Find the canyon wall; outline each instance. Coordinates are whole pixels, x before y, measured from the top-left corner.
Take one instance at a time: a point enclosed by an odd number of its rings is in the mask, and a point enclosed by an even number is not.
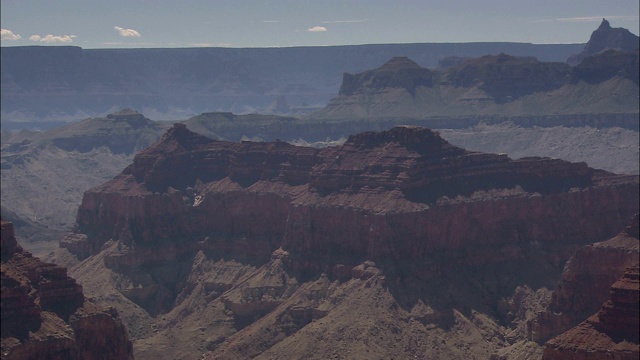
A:
[[[40,359],[44,358],[67,359],[133,359],[132,345],[128,338],[127,332],[114,309],[105,309],[84,297],[82,287],[72,278],[68,277],[66,268],[43,262],[22,249],[16,242],[12,224],[2,221],[1,227],[2,241],[2,309],[2,332],[1,347],[2,359]]]
[[[527,256],[527,252],[538,246],[555,249],[551,261],[561,265],[578,246],[613,236],[637,210],[638,178],[633,176],[620,176],[588,168],[585,164],[540,158],[525,158],[514,161],[505,156],[470,152],[451,145],[428,129],[405,126],[378,133],[369,132],[350,137],[343,146],[318,149],[298,147],[283,142],[263,143],[214,141],[190,132],[178,123],[154,146],[139,153],[132,164],[113,180],[86,192],[78,212],[76,230],[62,241],[62,245],[82,257],[97,254],[107,241],[117,241],[119,251],[107,256],[106,262],[131,266],[151,261],[166,261],[203,248],[234,252],[249,251],[258,262],[265,262],[279,246],[289,252],[302,271],[312,273],[343,263],[355,265],[366,259],[400,264],[414,275],[428,277],[439,252],[450,252],[475,263]],[[158,251],[158,247],[166,247],[172,251]]]
[[[351,136],[343,145],[320,149],[296,146],[283,142],[229,142],[213,140],[191,132],[182,124],[176,124],[154,145],[137,154],[132,164],[111,180],[86,192],[78,212],[75,229],[62,240],[60,245],[84,260],[74,271],[79,275],[99,265],[117,281],[108,286],[160,323],[158,333],[139,332],[138,353],[152,357],[164,351],[154,348],[175,336],[189,343],[177,350],[200,357],[202,347],[224,357],[253,356],[266,351],[290,335],[312,331],[308,324],[333,320],[340,313],[330,309],[351,308],[357,301],[341,293],[353,286],[372,296],[372,291],[384,293],[390,325],[409,316],[420,321],[403,329],[418,332],[415,341],[433,341],[424,331],[435,327],[447,335],[464,337],[466,322],[472,320],[485,331],[495,327],[493,340],[468,339],[474,346],[459,353],[451,352],[458,344],[450,344],[441,355],[464,359],[477,351],[488,356],[495,350],[528,339],[526,321],[551,300],[550,291],[557,283],[566,261],[580,247],[615,236],[638,210],[638,177],[614,174],[590,168],[584,164],[538,157],[512,160],[506,156],[468,151],[449,144],[434,131],[414,126],[399,126],[383,132],[367,132]],[[426,354],[438,354],[426,345],[416,347]],[[196,333],[177,331],[177,323],[184,329],[204,329]],[[394,336],[390,326],[384,330],[388,340]],[[529,342],[525,345],[543,352],[538,344]],[[254,335],[267,339],[265,343],[252,341]],[[105,302],[110,296],[97,291]],[[82,284],[92,285],[90,276]]]

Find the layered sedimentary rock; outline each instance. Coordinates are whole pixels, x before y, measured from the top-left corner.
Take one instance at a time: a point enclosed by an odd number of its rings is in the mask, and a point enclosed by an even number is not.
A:
[[[525,158],[514,161],[505,156],[470,152],[451,145],[428,129],[403,126],[379,133],[370,132],[350,137],[343,146],[321,149],[298,147],[283,142],[263,143],[214,141],[191,132],[177,123],[156,145],[139,153],[132,164],[113,180],[86,192],[78,213],[76,234],[62,244],[86,243],[86,249],[77,251],[84,256],[95,254],[107,240],[118,240],[126,247],[142,248],[160,243],[180,241],[183,247],[210,234],[268,239],[293,251],[316,246],[327,238],[350,253],[371,257],[402,256],[420,257],[424,251],[436,248],[454,248],[474,244],[502,244],[500,233],[517,234],[519,241],[550,241],[564,237],[569,243],[579,234],[584,237],[581,242],[600,239],[620,228],[636,209],[637,176],[619,176],[588,168],[585,164],[540,158]],[[401,234],[406,235],[404,241],[391,240]],[[472,220],[461,216],[474,213]]]
[[[1,310],[2,322],[2,359],[38,359],[42,358],[79,359],[132,359],[132,347],[124,327],[114,309],[106,310],[86,299],[83,294],[81,286],[68,276],[65,268],[43,262],[24,251],[16,242],[12,224],[3,221],[1,225],[2,237],[2,305]]]
[[[600,25],[591,35],[590,39],[581,53],[570,56],[566,61],[571,65],[578,65],[582,60],[591,55],[610,49],[626,51],[636,51],[640,40],[637,35],[632,34],[629,30],[622,28],[612,28],[609,22],[605,19],[603,19]]]
[[[340,263],[357,264],[366,259],[397,262],[426,278],[436,259],[428,260],[435,251],[451,250],[479,264],[490,258],[526,256],[526,249],[534,243],[557,247],[565,258],[576,245],[611,237],[637,209],[638,177],[619,176],[590,169],[585,164],[538,158],[511,160],[506,156],[470,152],[453,146],[428,129],[404,126],[379,133],[370,132],[350,137],[343,146],[318,149],[298,147],[281,142],[265,143],[232,143],[210,140],[191,132],[177,123],[156,145],[139,153],[132,164],[113,180],[86,192],[77,216],[77,230],[61,243],[82,257],[96,254],[109,239],[118,243],[118,250],[105,259],[110,265],[136,266],[146,262],[169,261],[202,248],[213,248],[231,253],[242,253],[264,263],[279,246],[289,252],[300,270],[314,272]],[[490,254],[492,247],[510,249],[502,255]],[[158,251],[159,246],[171,251]]]
[[[624,51],[611,49],[606,52],[590,55],[584,59],[580,65],[572,67],[564,62],[543,62],[533,57],[519,57],[506,54],[490,55],[465,60],[443,69],[427,69],[406,58],[394,58],[378,68],[355,74],[345,73],[339,95],[331,100],[325,108],[308,116],[312,119],[339,119],[343,120],[357,118],[384,120],[401,118],[418,119],[441,117],[480,116],[538,116],[580,114],[637,113],[638,75],[638,50]]]
[[[85,192],[75,228],[60,244],[93,265],[98,261],[119,280],[112,287],[158,320],[159,332],[137,340],[139,353],[152,357],[170,350],[156,347],[175,337],[192,344],[176,350],[198,357],[204,349],[225,358],[287,353],[283,339],[291,335],[309,336],[322,327],[335,332],[330,323],[351,312],[358,300],[353,293],[381,296],[370,301],[371,306],[384,306],[387,322],[380,329],[391,350],[463,359],[475,353],[487,357],[496,349],[524,337],[518,330],[537,300],[546,301],[545,289],[556,284],[564,263],[578,247],[614,236],[638,210],[638,176],[619,176],[590,168],[583,164],[545,158],[510,159],[506,156],[473,152],[453,146],[429,129],[406,126],[351,136],[342,146],[319,149],[295,146],[282,142],[224,142],[199,136],[177,123],[153,146],[138,153],[130,166],[109,182]],[[450,335],[474,345],[456,352],[454,342],[436,351],[427,344]],[[401,349],[394,347],[398,331],[416,332]],[[397,329],[390,324],[410,317],[412,321]],[[346,345],[349,340],[335,338],[325,344]],[[515,328],[509,336],[501,326]],[[352,329],[354,339],[365,341]],[[313,350],[312,343],[300,356]],[[351,321],[339,320],[348,328]]]
[[[630,223],[622,232],[610,239],[580,248],[576,252],[566,264],[561,278],[554,292],[549,306],[530,321],[528,337],[532,340],[543,343],[550,338],[563,332],[573,327],[597,311],[604,302],[608,299],[611,285],[624,274],[625,270],[639,263],[640,242],[638,238],[638,214],[635,214]]]
[[[638,263],[635,266],[626,270],[621,278],[612,285],[608,299],[598,312],[577,326],[547,342],[543,358],[547,360],[564,359],[576,360],[587,359],[612,359],[630,360],[637,359],[640,354],[639,340],[639,319],[640,293],[639,272]]]

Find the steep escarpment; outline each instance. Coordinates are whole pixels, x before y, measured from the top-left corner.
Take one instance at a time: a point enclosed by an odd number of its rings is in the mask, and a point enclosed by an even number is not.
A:
[[[64,358],[69,359],[132,359],[132,347],[124,327],[114,309],[107,310],[84,298],[81,285],[67,275],[67,269],[51,264],[45,263],[25,252],[16,242],[11,223],[2,221],[2,309],[2,359]]]
[[[612,284],[624,274],[625,270],[637,264],[639,260],[640,243],[638,239],[638,214],[636,214],[624,231],[607,240],[589,245],[577,250],[565,266],[561,279],[555,289],[549,306],[543,311],[539,312],[529,325],[529,336],[532,340],[542,343],[552,337],[572,328],[596,312],[609,297],[609,290]]]
[[[639,340],[639,321],[640,315],[639,310],[639,269],[636,263],[634,267],[628,268],[620,278],[611,287],[609,298],[602,306],[598,312],[577,326],[547,342],[543,358],[544,360],[563,359],[579,360],[584,359],[637,359],[640,353]]]
[[[49,131],[24,134],[25,138],[15,142],[2,142],[1,177],[2,217],[13,222],[19,242],[35,255],[46,255],[75,222],[75,215],[84,191],[108,180],[118,173],[132,161],[134,153],[156,142],[166,130],[167,125],[150,120],[141,114],[131,110],[122,110],[101,118],[91,118]]]
[[[280,238],[287,232],[286,245],[301,222],[291,220],[299,211],[330,210],[335,213],[342,210],[371,218],[391,219],[398,213],[398,221],[411,223],[411,214],[421,217],[435,209],[447,209],[447,213],[465,212],[485,200],[499,200],[518,206],[518,198],[527,198],[527,212],[543,211],[530,206],[531,200],[543,207],[554,201],[585,201],[584,207],[574,215],[580,226],[589,226],[589,216],[612,217],[603,209],[590,214],[590,202],[609,202],[619,217],[622,196],[607,193],[611,188],[630,187],[636,181],[634,177],[618,177],[588,168],[585,164],[538,158],[525,158],[514,161],[503,155],[474,153],[452,146],[430,130],[413,127],[398,127],[383,133],[365,133],[351,137],[343,146],[321,149],[298,147],[283,142],[263,143],[231,143],[211,140],[195,134],[178,124],[171,129],[158,144],[139,153],[132,164],[114,179],[86,193],[77,218],[78,234],[85,234],[91,248],[84,256],[94,254],[108,239],[121,240],[124,246],[141,245],[210,232]],[[462,241],[453,232],[463,224],[451,224],[451,229],[429,242],[433,245],[451,244],[450,240]],[[524,237],[543,234],[546,230],[521,228],[516,230]],[[597,240],[612,228],[610,223],[606,229],[594,230],[589,237]],[[325,227],[340,233],[347,224]],[[265,214],[261,206],[272,206]],[[423,226],[410,226],[424,230]]]
[[[544,158],[510,159],[506,156],[473,152],[453,146],[429,129],[403,125],[383,132],[367,132],[350,137],[342,146],[317,149],[278,142],[259,143],[214,141],[191,132],[178,123],[153,146],[140,152],[129,167],[109,182],[85,192],[75,230],[60,245],[85,260],[73,270],[87,287],[92,281],[81,273],[98,264],[113,274],[111,287],[155,319],[156,331],[141,333],[135,342],[138,356],[149,357],[170,354],[195,357],[210,352],[215,358],[280,357],[294,344],[305,344],[298,354],[305,358],[318,350],[310,340],[325,332],[327,348],[346,350],[345,345],[357,343],[366,354],[367,343],[383,339],[378,354],[424,354],[450,358],[487,357],[496,351],[526,338],[524,320],[538,307],[534,301],[548,301],[546,293],[558,282],[564,263],[577,248],[615,235],[638,210],[638,176],[621,176],[589,168],[584,164]],[[182,339],[180,349],[161,346],[171,339]],[[363,319],[347,318],[359,307]],[[372,322],[374,311],[380,315],[379,322]],[[371,332],[364,335],[357,328],[363,326]],[[343,331],[330,326],[338,322]],[[401,340],[403,334],[414,334]]]

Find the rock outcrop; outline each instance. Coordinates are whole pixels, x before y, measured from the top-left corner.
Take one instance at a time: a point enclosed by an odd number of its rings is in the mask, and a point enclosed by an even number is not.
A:
[[[578,65],[588,56],[610,49],[626,51],[637,51],[640,45],[640,38],[636,35],[632,34],[629,30],[622,28],[612,28],[609,22],[604,17],[600,25],[591,35],[590,39],[581,53],[570,56],[566,61],[571,65]]]
[[[630,360],[637,359],[640,354],[639,338],[640,318],[640,307],[639,272],[638,263],[635,266],[626,270],[621,278],[612,285],[608,299],[598,312],[574,328],[554,338],[546,343],[543,360],[569,359],[573,360],[590,359],[612,359]]]
[[[625,270],[639,262],[640,243],[638,239],[638,214],[636,214],[623,232],[608,240],[583,247],[577,251],[566,264],[562,276],[553,294],[552,299],[547,309],[539,313],[528,325],[529,330],[528,338],[539,343],[543,343],[550,338],[570,329],[587,318],[599,309],[602,304],[609,298],[609,290],[612,284],[624,274]]]
[[[1,306],[2,325],[1,354],[2,359],[34,359],[38,358],[75,359],[133,359],[132,346],[128,338],[126,330],[114,309],[105,310],[84,297],[81,286],[68,276],[65,268],[43,262],[24,251],[16,242],[12,224],[2,221],[1,227],[2,245],[2,279]]]
[[[406,57],[394,57],[379,68],[354,75],[346,73],[343,76],[343,81],[340,90],[339,95],[349,96],[358,93],[368,93],[389,88],[398,88],[403,89],[411,94],[415,95],[415,89],[420,86],[424,86],[428,87],[432,86],[434,74],[431,70],[422,67],[413,61]]]
[[[423,68],[407,58],[394,58],[379,68],[352,75],[345,72],[340,93],[323,109],[308,115],[310,119],[345,119],[361,118],[382,120],[403,118],[418,119],[441,117],[478,116],[537,116],[554,114],[617,113],[638,113],[638,51],[609,50],[586,57],[578,66],[572,67],[564,62],[543,62],[531,57],[516,57],[504,53],[459,61],[448,67],[434,70]]]
[[[566,82],[571,70],[570,66],[564,63],[541,62],[531,57],[516,57],[505,54],[501,54],[494,56],[488,55],[480,58],[467,60],[459,65],[450,69],[445,76],[446,82],[458,87],[465,87],[470,88],[477,86],[479,90],[486,92],[493,100],[499,103],[508,102],[531,93],[548,91],[559,88]]]
[[[591,84],[595,84],[604,82],[614,77],[619,77],[628,79],[632,81],[637,85],[639,82],[639,53],[637,48],[635,51],[619,51],[611,49],[593,55],[583,59],[581,63],[577,65],[573,68],[573,73],[574,81],[584,81]]]
[[[320,149],[296,146],[283,142],[229,142],[213,140],[191,132],[183,124],[176,124],[154,145],[137,154],[132,164],[112,180],[85,193],[74,230],[60,245],[85,260],[73,270],[75,277],[101,264],[115,281],[111,287],[155,319],[158,332],[142,332],[136,343],[142,357],[164,354],[199,356],[209,350],[223,358],[251,357],[271,350],[276,358],[285,353],[283,339],[292,336],[311,336],[353,310],[358,296],[376,296],[369,305],[388,308],[382,333],[391,350],[461,359],[477,353],[487,358],[494,350],[524,337],[520,329],[528,313],[539,308],[534,302],[547,300],[547,290],[557,283],[563,265],[573,252],[584,245],[612,237],[638,209],[638,177],[617,175],[590,168],[584,164],[544,158],[510,159],[506,156],[473,152],[451,145],[430,129],[402,125],[383,132],[367,132],[351,136],[343,145]],[[455,352],[453,343],[438,351],[427,345],[437,337],[465,339],[471,347]],[[401,331],[416,333],[401,349],[391,344]],[[174,350],[157,346],[171,339],[182,339],[184,347]],[[410,318],[411,322],[391,331],[391,324]],[[344,346],[345,338],[335,338],[326,344]],[[91,286],[92,278],[83,278],[83,284]],[[354,327],[352,340],[361,339]],[[300,356],[314,350],[311,345]],[[351,322],[341,319],[345,327]]]
[[[588,168],[585,164],[540,158],[526,158],[514,161],[505,156],[470,152],[453,146],[428,129],[402,126],[380,133],[369,132],[353,136],[342,146],[321,149],[298,147],[282,142],[263,143],[214,141],[191,132],[177,123],[157,144],[139,153],[132,164],[113,180],[86,192],[78,212],[76,233],[70,235],[60,244],[83,258],[98,253],[108,241],[116,242],[119,248],[104,259],[109,266],[130,268],[144,264],[171,261],[203,249],[243,255],[258,263],[268,261],[273,251],[280,247],[289,252],[292,266],[304,273],[316,273],[343,264],[356,265],[365,260],[391,262],[422,278],[429,278],[441,264],[433,254],[439,251],[452,251],[474,263],[484,263],[522,256],[535,244],[562,249],[555,256],[566,259],[576,246],[609,237],[622,226],[621,218],[627,218],[637,210],[638,177],[613,175]],[[482,249],[503,249],[503,256]]]

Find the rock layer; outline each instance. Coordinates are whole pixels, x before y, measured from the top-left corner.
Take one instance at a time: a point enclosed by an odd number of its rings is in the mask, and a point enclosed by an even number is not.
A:
[[[628,360],[637,359],[640,354],[640,348],[638,343],[639,333],[639,320],[640,316],[639,309],[639,269],[637,263],[634,267],[627,269],[622,277],[611,286],[609,299],[596,314],[590,317],[579,325],[547,342],[543,357],[544,360],[567,359],[575,360],[588,359],[615,359]]]
[[[626,269],[638,263],[640,246],[638,238],[638,214],[636,214],[623,232],[608,240],[583,247],[577,251],[566,264],[561,278],[554,292],[548,308],[541,312],[530,322],[528,337],[532,340],[542,343],[552,337],[570,329],[597,311],[600,307],[610,296],[609,289],[614,282],[623,275]]]
[[[48,358],[81,359],[132,359],[132,346],[125,329],[114,309],[106,310],[86,299],[82,292],[82,287],[69,277],[65,268],[43,262],[22,250],[15,240],[12,223],[2,221],[2,306],[1,310],[2,322],[2,359],[25,359]]]
[[[377,296],[368,303],[388,309],[380,334],[391,348],[378,349],[381,355],[401,351],[406,355],[424,354],[449,358],[465,358],[478,353],[484,357],[524,337],[523,321],[538,308],[536,298],[546,302],[566,260],[578,247],[613,236],[638,209],[638,176],[622,176],[592,169],[583,164],[543,158],[510,159],[506,156],[473,152],[450,145],[430,129],[406,126],[351,136],[342,146],[321,149],[298,147],[279,141],[267,143],[214,141],[191,132],[178,123],[155,145],[138,153],[132,164],[112,180],[86,192],[78,212],[76,230],[60,244],[86,260],[72,270],[79,275],[100,263],[115,281],[108,286],[155,319],[158,332],[143,331],[135,343],[140,356],[202,356],[204,352],[231,358],[286,353],[290,336],[303,338],[326,326],[349,313],[361,301],[347,289],[358,288],[361,296]],[[339,321],[364,347],[378,330],[362,338],[350,320]],[[427,344],[449,337],[468,340],[469,349],[452,342],[439,350]],[[415,332],[399,349],[397,339],[400,331]],[[343,347],[351,340],[333,336],[326,344]],[[171,350],[166,346],[168,339],[182,339],[184,346]],[[390,325],[408,317],[414,320],[398,328]],[[110,294],[95,292],[96,296],[106,300]],[[300,355],[315,351],[312,343]],[[83,278],[83,284],[90,286],[92,278]],[[539,346],[530,342],[521,349]]]
[[[449,252],[471,264],[484,264],[524,258],[537,246],[555,248],[548,260],[560,266],[576,246],[612,236],[637,209],[638,177],[619,176],[590,169],[585,164],[540,158],[526,158],[514,161],[505,156],[470,152],[451,145],[429,129],[402,126],[380,133],[368,132],[353,136],[342,146],[319,149],[298,147],[281,142],[263,143],[232,143],[210,140],[189,131],[178,123],[157,144],[139,153],[132,164],[113,180],[86,192],[77,217],[77,230],[60,243],[83,258],[98,253],[109,240],[119,245],[104,258],[109,267],[134,268],[143,264],[158,264],[178,260],[201,249],[242,257],[257,264],[264,264],[280,246],[290,254],[291,266],[302,274],[312,274],[338,268],[342,264],[354,266],[367,259],[396,266],[426,280],[444,266],[435,254]]]

